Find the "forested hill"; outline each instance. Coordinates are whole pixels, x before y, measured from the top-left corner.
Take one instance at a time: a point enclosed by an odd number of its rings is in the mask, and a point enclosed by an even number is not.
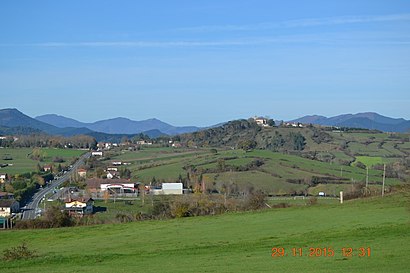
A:
[[[295,128],[261,127],[256,122],[251,119],[247,120],[242,119],[228,122],[222,126],[201,131],[188,134],[184,134],[180,136],[180,141],[187,146],[216,147],[229,147],[237,149],[269,149],[275,151],[301,151],[305,149],[307,143],[315,139],[320,138],[325,141],[329,141],[333,138],[322,130],[313,127],[309,128]]]
[[[176,140],[180,140],[182,144],[191,147],[214,147],[249,150],[254,149],[263,149],[287,153],[297,154],[307,158],[330,162],[336,159],[342,164],[350,164],[355,160],[355,156],[373,156],[381,154],[386,157],[404,157],[409,155],[410,151],[406,146],[410,139],[410,135],[401,133],[383,133],[379,131],[362,129],[343,128],[339,128],[335,130],[331,127],[326,127],[311,125],[300,127],[287,126],[262,127],[256,124],[252,119],[247,120],[239,120],[231,121],[222,126],[192,133],[180,135]]]

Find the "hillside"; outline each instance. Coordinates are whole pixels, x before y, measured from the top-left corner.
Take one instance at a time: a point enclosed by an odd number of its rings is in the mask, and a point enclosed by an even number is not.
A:
[[[195,182],[187,173],[202,177],[209,191],[223,192],[227,187],[240,194],[253,189],[259,189],[271,195],[298,194],[318,194],[321,190],[330,195],[337,195],[340,190],[348,191],[357,190],[366,183],[366,167],[369,167],[369,181],[372,193],[380,192],[383,173],[383,163],[387,166],[386,182],[388,186],[402,183],[410,178],[410,134],[390,134],[373,131],[332,131],[327,128],[312,126],[304,128],[282,127],[263,128],[248,120],[231,121],[220,127],[174,137],[174,141],[180,142],[184,148],[152,148],[144,147],[141,151],[132,152],[112,151],[109,158],[129,162],[133,179],[148,184],[154,180],[172,182],[183,180],[185,187],[193,187]]]
[[[16,109],[0,109],[0,126],[15,127],[27,127],[40,130],[45,132],[50,131],[48,132],[59,130],[56,127],[46,123],[39,121],[28,116],[22,113]]]
[[[408,195],[397,194],[384,197],[351,201],[335,205],[296,206],[284,209],[270,209],[258,212],[230,213],[222,215],[198,217],[161,221],[150,221],[122,224],[41,230],[2,231],[0,251],[27,242],[29,248],[35,250],[38,257],[31,259],[10,262],[0,261],[0,267],[2,272],[99,272],[264,272],[347,272],[408,272],[410,261],[407,256],[410,251],[410,233],[408,205],[405,201]],[[309,257],[309,247],[332,249],[335,255],[326,257],[323,252],[312,252],[314,257]],[[285,256],[272,257],[272,248],[285,248]],[[349,257],[343,256],[342,248],[354,248],[353,256]],[[294,256],[291,248],[302,249],[302,256]],[[360,246],[366,249],[366,256],[358,257]],[[370,247],[370,258],[367,252]]]
[[[23,135],[38,134],[44,133],[43,134],[67,136],[84,135],[88,135],[93,137],[98,141],[120,142],[122,138],[126,137],[131,139],[132,138],[139,134],[113,134],[101,132],[96,132],[88,128],[85,128],[85,124],[64,117],[51,115],[50,118],[54,118],[59,121],[60,126],[56,126],[47,123],[40,120],[34,119],[24,114],[16,109],[2,109],[0,112],[0,135],[6,135],[19,134]],[[152,138],[154,138],[167,135],[156,129],[149,130],[140,132]],[[127,126],[127,124],[123,124],[120,122],[117,126]]]
[[[70,136],[82,134],[86,134],[91,132],[91,130],[84,128],[74,128],[70,127],[64,128],[60,128],[43,122],[32,118],[24,114],[16,109],[0,109],[0,126],[4,126],[10,128],[14,128],[18,127],[20,132],[25,133],[39,132],[40,131],[47,134],[56,135]],[[27,128],[23,130],[22,128]]]
[[[391,118],[380,115],[376,113],[370,112],[365,112],[367,113],[349,114],[340,115],[328,118],[327,117],[315,115],[307,116],[293,120],[292,122],[298,122],[306,124],[313,124],[331,126],[344,127],[363,128],[373,130],[378,130],[388,132],[409,132],[410,128],[410,121],[406,120],[402,118]]]
[[[378,148],[373,146],[378,145],[380,154],[385,154],[390,157],[399,157],[410,154],[406,150],[401,151],[397,150],[401,144],[409,142],[409,134],[392,134],[382,133],[378,131],[346,129],[342,132],[338,130],[333,130],[329,127],[314,126],[294,127],[279,126],[273,127],[260,127],[252,119],[248,120],[239,120],[228,122],[222,126],[188,134],[184,134],[176,138],[187,146],[212,147],[225,147],[249,149],[260,149],[290,153],[301,155],[305,155],[312,152],[343,153],[350,157],[358,152],[358,155],[371,155]],[[393,146],[393,149],[382,149],[389,144]],[[359,151],[355,151],[358,145],[365,145]]]

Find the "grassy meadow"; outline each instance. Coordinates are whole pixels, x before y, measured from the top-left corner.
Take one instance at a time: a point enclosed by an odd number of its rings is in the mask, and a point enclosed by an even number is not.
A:
[[[347,191],[356,183],[364,183],[366,179],[366,170],[356,167],[354,163],[350,165],[341,165],[337,161],[325,162],[309,159],[294,155],[290,155],[266,150],[255,150],[251,151],[218,149],[217,153],[213,153],[210,148],[194,149],[152,148],[145,147],[139,151],[122,151],[112,156],[106,164],[114,160],[119,160],[132,163],[126,167],[131,170],[133,179],[148,184],[155,178],[158,181],[176,182],[180,174],[184,179],[188,173],[187,166],[194,165],[197,169],[208,170],[202,175],[207,187],[220,189],[224,186],[234,184],[242,188],[247,188],[261,189],[269,194],[280,195],[307,191],[311,194],[317,194],[320,190],[332,195],[338,194],[340,190]],[[341,180],[337,185],[330,184],[321,184],[309,188],[308,182],[313,177],[331,177]],[[380,162],[393,162],[395,158],[360,156],[355,158],[370,166]],[[369,182],[376,186],[375,192],[382,181],[382,170],[369,169]],[[235,171],[235,167],[245,167],[254,161],[259,159],[263,160],[263,165],[249,170]],[[343,159],[348,158],[355,159],[340,151],[332,151],[332,155],[337,156]],[[392,185],[400,183],[398,179],[386,178],[387,185]],[[217,170],[220,159],[224,161],[225,170]]]
[[[408,272],[410,247],[410,227],[409,194],[399,193],[389,196],[348,201],[342,205],[333,203],[310,206],[297,206],[284,209],[272,209],[254,212],[230,213],[224,215],[197,217],[160,221],[151,221],[44,230],[17,230],[0,232],[0,252],[24,242],[37,253],[38,257],[32,259],[6,262],[0,261],[1,272],[163,272],[358,272]],[[320,248],[332,248],[335,252],[334,257],[309,257],[309,247]],[[271,257],[273,247],[283,247],[288,255],[281,257]],[[370,247],[371,251],[370,257],[357,257],[359,247]],[[343,257],[342,247],[354,248],[353,257]],[[302,256],[293,256],[291,251],[294,247],[303,249]]]
[[[67,161],[61,165],[70,164],[70,161],[84,153],[86,151],[80,150],[63,149],[43,148],[39,149],[44,157],[42,162],[36,160],[30,159],[30,154],[32,154],[33,150],[32,148],[0,148],[0,164],[12,164],[12,166],[5,167],[0,169],[0,173],[6,173],[10,175],[18,174],[35,171],[37,170],[37,164],[44,165],[53,163],[53,157],[59,157]],[[4,160],[5,156],[11,156],[13,160]]]

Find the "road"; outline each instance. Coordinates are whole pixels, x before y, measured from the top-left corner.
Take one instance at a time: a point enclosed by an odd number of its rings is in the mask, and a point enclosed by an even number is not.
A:
[[[22,220],[27,220],[36,218],[36,213],[39,209],[39,205],[41,201],[47,194],[52,193],[55,188],[59,188],[64,182],[68,181],[72,173],[76,171],[78,167],[84,164],[85,159],[89,158],[92,153],[88,152],[81,156],[79,160],[74,163],[71,169],[58,179],[53,181],[45,187],[39,189],[33,196],[30,202],[26,206],[23,212]]]

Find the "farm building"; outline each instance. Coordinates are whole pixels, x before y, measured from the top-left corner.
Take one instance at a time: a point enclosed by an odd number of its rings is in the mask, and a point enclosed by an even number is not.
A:
[[[78,175],[78,176],[82,177],[86,177],[87,173],[88,172],[84,169],[78,169],[77,173]]]
[[[12,213],[17,213],[20,211],[20,207],[19,202],[13,199],[0,199],[0,217],[7,217],[11,216]]]
[[[88,214],[92,214],[93,212],[93,204],[94,200],[91,198],[85,198],[73,199],[71,198],[65,201],[65,209],[70,215],[81,216]]]
[[[107,176],[106,174],[107,179],[120,179],[120,173],[115,171],[108,171]]]
[[[101,191],[107,191],[107,190],[113,193],[121,193],[119,194],[126,193],[136,193],[135,183],[109,183],[107,184],[101,184]]]
[[[8,176],[6,176],[8,175],[4,173],[0,173],[0,183],[2,183],[6,182]]]
[[[110,166],[111,167],[107,167],[106,171],[108,172],[109,171],[113,171],[118,172],[118,167]]]
[[[164,195],[178,194],[177,195],[183,194],[183,184],[181,183],[163,183],[162,186],[162,191]]]
[[[90,154],[93,156],[101,156],[102,157],[103,156],[103,152],[101,151],[94,151]]]

